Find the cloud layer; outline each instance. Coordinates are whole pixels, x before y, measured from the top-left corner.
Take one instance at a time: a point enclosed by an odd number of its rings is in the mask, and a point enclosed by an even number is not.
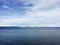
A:
[[[0,3],[0,26],[33,26],[46,27],[46,26],[49,27],[47,26],[52,27],[60,27],[60,20],[59,22],[60,18],[60,0],[21,0],[23,1],[19,0],[11,0],[13,1],[9,0],[8,1],[6,0],[1,0]],[[2,1],[2,2],[1,3],[1,1]]]

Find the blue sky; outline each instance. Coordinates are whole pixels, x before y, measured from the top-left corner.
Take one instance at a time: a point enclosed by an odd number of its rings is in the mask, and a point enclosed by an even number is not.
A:
[[[32,26],[35,27],[33,26],[44,27],[60,27],[60,0],[0,0],[0,26]]]

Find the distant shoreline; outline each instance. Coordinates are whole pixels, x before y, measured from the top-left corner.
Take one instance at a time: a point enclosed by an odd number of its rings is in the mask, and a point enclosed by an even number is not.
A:
[[[29,29],[32,30],[38,30],[36,29],[42,30],[40,29],[44,30],[48,30],[46,29],[53,30],[51,29],[55,30],[59,30],[58,29],[60,30],[60,27],[17,27],[13,26],[9,27],[4,27],[6,26],[2,27],[0,25],[0,29],[18,29],[29,30]]]

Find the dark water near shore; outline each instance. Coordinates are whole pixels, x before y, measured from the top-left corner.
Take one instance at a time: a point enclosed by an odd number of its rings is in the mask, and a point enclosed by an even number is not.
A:
[[[22,28],[8,28],[4,27],[6,28],[0,28],[0,45],[60,45],[60,28],[24,28],[26,29]]]

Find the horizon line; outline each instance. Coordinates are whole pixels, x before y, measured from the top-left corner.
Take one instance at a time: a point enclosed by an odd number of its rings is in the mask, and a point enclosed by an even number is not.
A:
[[[52,25],[0,25],[0,27],[60,27],[60,26],[54,25],[50,26]]]

